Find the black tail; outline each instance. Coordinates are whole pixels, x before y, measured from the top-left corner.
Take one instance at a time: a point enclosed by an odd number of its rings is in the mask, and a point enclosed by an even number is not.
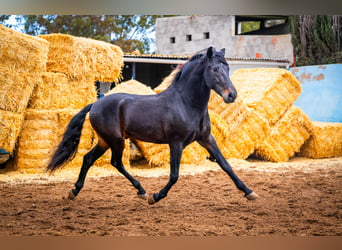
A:
[[[54,154],[51,159],[46,170],[52,172],[59,168],[63,166],[70,161],[75,157],[80,139],[81,133],[85,119],[86,115],[90,110],[93,104],[90,104],[85,107],[77,114],[71,119],[63,136],[63,138]]]

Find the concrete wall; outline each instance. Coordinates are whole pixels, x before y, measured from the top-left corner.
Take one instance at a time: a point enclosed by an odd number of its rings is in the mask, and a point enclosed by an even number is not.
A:
[[[302,92],[298,99],[294,104],[302,109],[313,121],[334,122],[342,122],[342,64],[332,64],[330,65],[309,66],[301,67],[294,67],[290,69],[301,83],[302,88]]]
[[[163,18],[157,19],[156,26],[156,54],[179,55],[191,55],[207,47],[212,46],[218,49],[226,48],[226,57],[259,58],[287,59],[292,65],[293,59],[293,50],[290,34],[282,35],[235,35],[235,16],[182,16],[180,17]],[[192,41],[187,41],[187,35],[192,35]],[[205,39],[204,33],[209,32],[209,39]],[[170,38],[175,37],[175,43],[171,43]]]

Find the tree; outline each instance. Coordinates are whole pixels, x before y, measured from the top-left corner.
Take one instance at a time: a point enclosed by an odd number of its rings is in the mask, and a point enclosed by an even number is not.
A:
[[[70,34],[70,35],[86,37],[113,43],[118,45],[126,52],[130,52],[138,50],[142,53],[150,52],[150,43],[154,41],[147,36],[154,31],[155,21],[158,16],[148,15],[23,15],[18,18],[23,26],[26,34],[34,35],[56,33]],[[8,16],[0,16],[0,23],[4,23],[8,20]]]
[[[340,63],[342,62],[341,44],[342,32],[341,16],[315,15],[301,15],[299,16],[290,16],[289,21],[293,44],[297,61],[296,62],[298,66],[305,65],[321,64]]]

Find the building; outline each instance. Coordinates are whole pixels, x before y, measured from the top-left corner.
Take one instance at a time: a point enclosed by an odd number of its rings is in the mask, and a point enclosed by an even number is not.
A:
[[[146,84],[153,88],[159,85],[164,78],[179,64],[184,63],[192,55],[212,45],[217,49],[226,48],[226,58],[230,66],[230,74],[240,68],[251,68],[270,67],[289,68],[293,63],[293,49],[289,32],[287,26],[287,16],[177,16],[157,19],[156,24],[156,51],[155,55],[124,55],[124,59],[125,65],[123,71],[123,81],[133,78]],[[245,27],[249,27],[253,26],[246,31]]]
[[[293,48],[290,35],[287,26],[287,16],[184,16],[178,17],[161,18],[156,20],[156,54],[171,55],[191,55],[207,47],[212,46],[219,49],[225,48],[227,58],[273,59],[287,60],[291,65],[293,62]],[[243,27],[249,27],[247,32],[243,32]]]

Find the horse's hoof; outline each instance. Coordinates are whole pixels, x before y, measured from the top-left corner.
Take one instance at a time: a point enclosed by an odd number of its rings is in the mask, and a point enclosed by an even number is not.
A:
[[[153,194],[153,193],[149,195],[148,200],[148,204],[151,205],[155,204],[156,202],[154,199]]]
[[[259,195],[254,192],[251,193],[245,196],[248,200],[255,200],[260,197],[259,196]]]
[[[147,193],[143,194],[137,194],[140,199],[142,199],[146,200],[147,198]]]
[[[69,201],[70,200],[76,199],[74,198],[76,197],[72,191],[71,189],[68,196]]]

